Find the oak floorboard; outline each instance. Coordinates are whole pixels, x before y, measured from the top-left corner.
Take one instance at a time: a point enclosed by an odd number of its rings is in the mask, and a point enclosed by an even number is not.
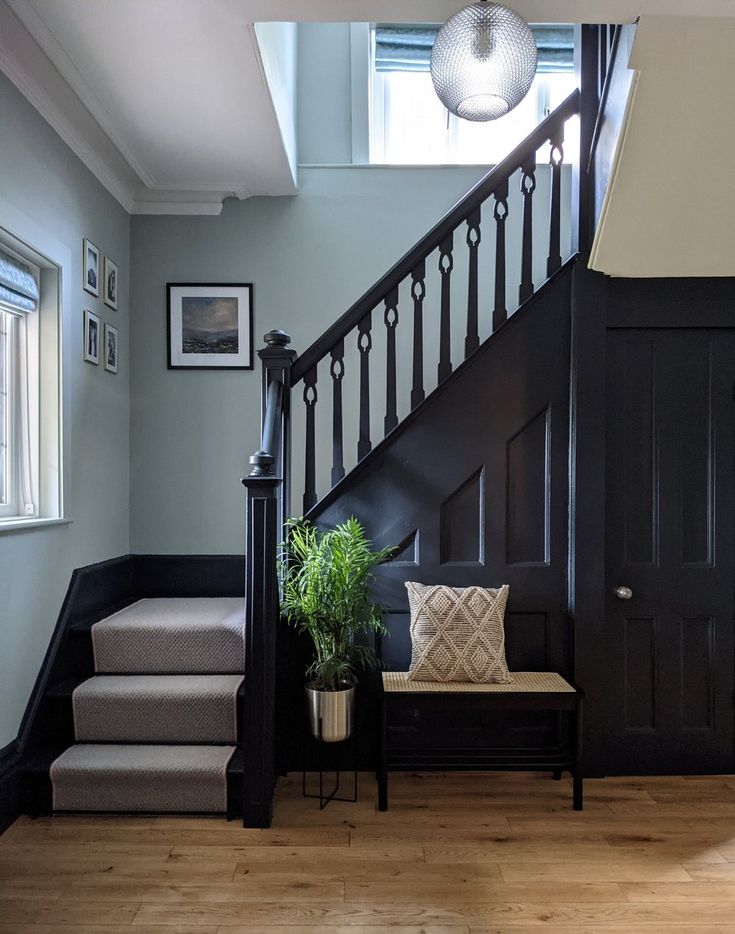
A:
[[[42,878],[50,878],[65,885],[76,880],[89,878],[169,881],[173,880],[190,881],[194,878],[211,882],[229,882],[236,871],[237,864],[235,860],[216,861],[196,860],[184,865],[167,857],[154,860],[146,858],[112,856],[106,859],[103,854],[89,856],[79,855],[67,860],[56,860],[51,856],[38,855],[35,859],[27,855],[20,858],[0,854],[0,880],[30,880]]]
[[[240,876],[226,884],[198,884],[191,881],[187,884],[175,884],[164,882],[121,881],[101,878],[79,882],[69,882],[60,898],[60,904],[69,900],[94,901],[111,901],[167,904],[172,903],[216,903],[257,901],[262,902],[296,901],[300,903],[321,902],[332,904],[344,902],[344,882],[333,877],[303,876],[289,873],[281,874],[274,873],[266,876]]]
[[[261,865],[297,866],[306,863],[312,868],[338,865],[346,872],[355,863],[385,865],[388,870],[394,863],[407,864],[421,864],[425,862],[424,847],[407,845],[385,846],[363,846],[353,843],[349,846],[339,847],[302,846],[292,847],[233,847],[229,846],[215,847],[198,847],[186,846],[174,847],[168,861],[183,865],[189,863],[196,864],[210,857],[217,860],[231,860],[239,867],[246,866],[252,870]]]
[[[415,925],[351,925],[324,925],[270,925],[266,928],[260,929],[266,934],[469,934],[469,927],[463,924],[459,925],[427,925],[423,924]],[[216,934],[253,934],[253,928],[249,926],[235,925],[222,925],[217,927]],[[130,930],[127,934],[139,934],[136,926]]]
[[[170,927],[161,925],[151,926],[140,925],[133,927],[129,924],[92,924],[80,926],[78,922],[72,922],[68,924],[61,922],[49,924],[26,924],[15,922],[7,923],[0,919],[0,934],[60,934],[71,934],[75,931],[82,931],[86,934],[173,934]],[[199,926],[192,927],[177,927],[175,934],[216,934],[217,930],[216,926]]]
[[[100,901],[87,902],[81,901],[68,901],[62,904],[60,899],[28,900],[13,898],[0,898],[0,917],[5,924],[15,922],[29,924],[37,923],[74,925],[80,928],[82,924],[103,924],[111,922],[118,924],[131,923],[138,910],[138,902]]]
[[[529,887],[528,883],[510,883],[491,878],[473,877],[462,878],[449,873],[445,881],[434,879],[424,881],[418,878],[346,881],[345,900],[347,904],[377,904],[386,905],[409,904],[419,901],[423,904],[439,903],[450,906],[517,903],[532,895],[534,902],[624,902],[628,900],[619,886],[613,883],[538,882]]]

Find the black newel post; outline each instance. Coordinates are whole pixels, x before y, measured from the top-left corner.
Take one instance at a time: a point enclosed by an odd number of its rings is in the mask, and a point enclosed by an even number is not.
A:
[[[290,370],[295,354],[287,348],[291,338],[283,332],[273,331],[265,336],[267,346],[259,352],[263,365],[261,449],[250,457],[250,472],[242,481],[246,491],[245,530],[245,572],[246,580],[244,700],[240,744],[244,753],[243,790],[243,824],[248,827],[268,827],[271,821],[275,771],[275,700],[277,627],[279,620],[279,591],[277,575],[277,548],[283,534],[283,522],[288,510],[289,437],[288,428]]]
[[[283,529],[284,523],[290,514],[291,492],[291,422],[290,418],[291,384],[291,368],[297,355],[294,350],[289,349],[291,337],[283,331],[276,329],[264,334],[265,347],[257,352],[262,362],[262,420],[263,432],[266,428],[268,390],[273,380],[282,383],[281,420],[275,427],[274,450],[266,452],[274,456],[274,473],[283,480],[278,497],[278,528]]]

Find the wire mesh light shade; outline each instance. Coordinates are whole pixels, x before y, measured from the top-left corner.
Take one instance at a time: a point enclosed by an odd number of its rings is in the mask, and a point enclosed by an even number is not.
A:
[[[437,95],[448,110],[461,118],[473,121],[489,121],[503,116],[520,103],[529,91],[537,67],[537,50],[533,32],[525,20],[512,9],[494,2],[477,2],[463,9],[449,19],[437,34],[431,57],[431,76]]]

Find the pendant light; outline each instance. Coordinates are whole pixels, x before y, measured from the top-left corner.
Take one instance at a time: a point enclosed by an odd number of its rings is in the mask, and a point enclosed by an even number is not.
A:
[[[502,117],[520,103],[529,91],[536,71],[537,51],[534,35],[529,25],[518,13],[502,4],[481,0],[461,10],[447,21],[438,32],[431,54],[431,77],[438,97],[450,112],[466,120],[482,122]]]

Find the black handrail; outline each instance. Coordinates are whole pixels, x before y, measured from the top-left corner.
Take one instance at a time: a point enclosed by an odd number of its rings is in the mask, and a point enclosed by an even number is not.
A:
[[[564,123],[579,111],[580,90],[576,88],[533,132],[506,157],[485,175],[465,196],[380,279],[370,288],[326,331],[299,356],[291,369],[292,384],[298,382],[362,321],[387,295],[410,275],[417,265],[436,249],[474,210],[484,202],[543,145],[547,142]]]
[[[268,386],[266,394],[266,408],[261,437],[261,453],[266,453],[272,457],[274,464],[277,460],[280,444],[280,426],[282,417],[283,383],[278,379],[273,379]]]

